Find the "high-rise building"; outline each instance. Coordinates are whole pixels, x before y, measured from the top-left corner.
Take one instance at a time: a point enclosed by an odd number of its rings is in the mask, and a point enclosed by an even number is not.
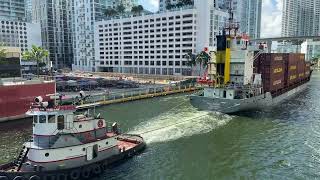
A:
[[[73,20],[73,35],[74,59],[72,67],[73,70],[91,71],[95,71],[95,64],[94,33],[94,25],[95,21],[98,21],[105,17],[104,12],[106,8],[106,0],[74,0],[73,5],[73,14],[74,19]]]
[[[238,23],[239,21],[240,28],[240,32],[248,34],[252,39],[259,38],[261,33],[261,16],[262,4],[262,0],[224,0],[224,4],[222,7],[227,9],[231,6],[234,14],[234,18]]]
[[[72,9],[71,4],[71,0],[32,0],[33,14],[33,21],[41,24],[41,29],[42,43],[43,47],[49,51],[49,60],[53,62],[53,66],[56,68],[60,68],[71,67],[73,60],[72,34],[72,30],[70,21],[72,21],[72,14],[70,10]]]
[[[215,8],[212,0],[195,0],[195,6],[174,11],[168,11],[145,15],[138,16],[102,21],[95,23],[95,43],[96,67],[97,71],[127,73],[169,75],[192,75],[191,67],[187,66],[187,61],[184,56],[189,52],[196,54],[202,51],[207,47],[210,51],[216,49],[216,40],[215,36],[221,32],[225,25],[228,15],[225,11],[221,11]]]
[[[240,28],[240,32],[248,34],[251,38],[259,38],[261,33],[261,18],[262,0],[211,0],[215,7],[220,9],[226,11],[230,8],[230,4],[231,5],[234,15],[234,19],[239,22]],[[180,2],[184,2],[183,1],[175,0],[159,0],[159,11],[162,12],[166,10],[167,10],[168,5],[176,5]],[[194,3],[194,0],[189,1]]]
[[[28,22],[31,22],[32,20],[32,0],[25,0],[25,14],[26,18],[24,19]]]
[[[31,50],[32,45],[42,46],[41,45],[40,24],[36,23],[32,23],[17,21],[1,20],[0,23],[0,44],[4,46],[12,47],[16,47],[20,48],[22,52],[27,50]]]
[[[291,36],[304,36],[319,35],[320,15],[320,1],[318,0],[284,0],[283,5],[282,28],[282,36],[288,37]]]
[[[116,9],[118,5],[122,4],[123,6],[124,4],[125,10],[126,11],[131,11],[132,7],[137,6],[138,4],[138,0],[106,0],[106,6],[107,8],[111,8]]]
[[[0,0],[0,19],[4,20],[13,21],[24,21],[25,19],[25,0]]]

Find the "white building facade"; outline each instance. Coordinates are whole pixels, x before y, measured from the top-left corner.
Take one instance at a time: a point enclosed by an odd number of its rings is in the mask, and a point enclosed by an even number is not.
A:
[[[40,24],[38,23],[32,23],[15,21],[1,20],[0,23],[0,43],[4,44],[3,45],[3,46],[16,47],[20,48],[22,52],[27,51],[25,50],[30,50],[33,44],[34,45],[41,46],[41,31]]]
[[[4,20],[15,21],[25,21],[25,0],[0,0],[0,19]]]
[[[216,43],[215,35],[219,34],[219,32],[225,26],[225,22],[228,18],[228,13],[215,9],[213,1],[209,0],[196,0],[195,7],[187,9],[182,9],[175,11],[169,11],[148,15],[103,21],[95,22],[95,43],[96,67],[97,71],[127,73],[167,75],[192,75],[192,70],[187,65],[187,61],[184,56],[186,53],[191,52],[195,54],[201,51],[206,47],[211,50],[215,49]]]
[[[53,62],[53,66],[56,68],[60,68],[71,67],[73,60],[72,35],[72,29],[70,23],[72,16],[70,3],[73,0],[32,0],[32,7],[33,11],[32,20],[34,22],[40,23],[41,27],[42,46],[49,51],[49,60]]]
[[[94,22],[104,17],[104,11],[106,8],[106,0],[75,0],[73,3],[73,14],[74,19],[72,20],[73,24],[73,44],[74,50],[73,52],[74,56],[74,60],[72,66],[72,70],[89,71],[95,71],[95,60],[94,55],[95,51],[94,46]]]
[[[283,3],[282,29],[282,36],[286,37],[297,36],[311,36],[315,35],[316,36],[320,34],[319,28],[320,24],[320,1],[318,0],[284,0]]]

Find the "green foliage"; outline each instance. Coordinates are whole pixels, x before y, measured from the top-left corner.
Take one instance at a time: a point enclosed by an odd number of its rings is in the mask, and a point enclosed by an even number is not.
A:
[[[191,50],[189,53],[188,51],[188,53],[184,55],[184,57],[187,61],[187,66],[193,67],[194,66],[195,66],[197,62],[196,61],[196,55],[192,54]]]
[[[6,49],[0,49],[0,60],[6,57]]]
[[[208,64],[210,60],[210,56],[204,51],[203,51],[199,53],[196,58],[196,62],[197,62],[203,66],[204,67],[206,67]]]
[[[116,8],[116,9],[119,14],[123,14],[125,11],[125,6],[123,4],[119,4]]]
[[[179,0],[177,4],[175,5],[171,4],[170,1],[167,1],[166,8],[169,10],[175,8],[180,8],[186,6],[194,5],[194,4],[193,0]]]
[[[117,11],[116,10],[112,8],[109,8],[105,10],[104,14],[108,17],[112,17],[116,15],[117,15]]]
[[[39,68],[40,64],[44,63],[45,57],[46,59],[49,55],[49,52],[41,47],[38,47],[34,45],[32,45],[32,49],[30,51],[26,51],[22,54],[22,58],[27,61],[36,61],[37,63],[37,72],[39,76]]]
[[[132,7],[131,13],[132,12],[133,14],[137,14],[140,15],[141,13],[144,9],[142,5],[140,5]]]

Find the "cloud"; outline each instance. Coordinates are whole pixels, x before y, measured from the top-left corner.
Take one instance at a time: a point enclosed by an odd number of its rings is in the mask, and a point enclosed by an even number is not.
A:
[[[145,9],[146,9],[150,11],[154,12],[158,11],[159,7],[159,0],[139,0],[139,4],[143,5]]]
[[[262,5],[262,16],[261,33],[261,37],[279,37],[281,36],[282,16],[283,0],[263,0]]]

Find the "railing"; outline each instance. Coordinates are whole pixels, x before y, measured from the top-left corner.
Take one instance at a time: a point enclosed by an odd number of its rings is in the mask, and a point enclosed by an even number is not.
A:
[[[64,100],[66,101],[79,102],[74,105],[79,105],[90,104],[100,102],[114,101],[124,99],[133,99],[145,96],[150,96],[155,95],[153,96],[158,96],[161,94],[165,94],[163,95],[189,91],[193,90],[196,90],[197,88],[194,83],[189,83],[187,84],[179,84],[167,86],[162,86],[146,88],[141,88],[134,90],[132,90],[132,89],[120,92],[104,92],[96,94],[90,95],[86,100],[82,101],[78,101],[76,100],[80,98],[78,97],[72,98],[68,100]]]

